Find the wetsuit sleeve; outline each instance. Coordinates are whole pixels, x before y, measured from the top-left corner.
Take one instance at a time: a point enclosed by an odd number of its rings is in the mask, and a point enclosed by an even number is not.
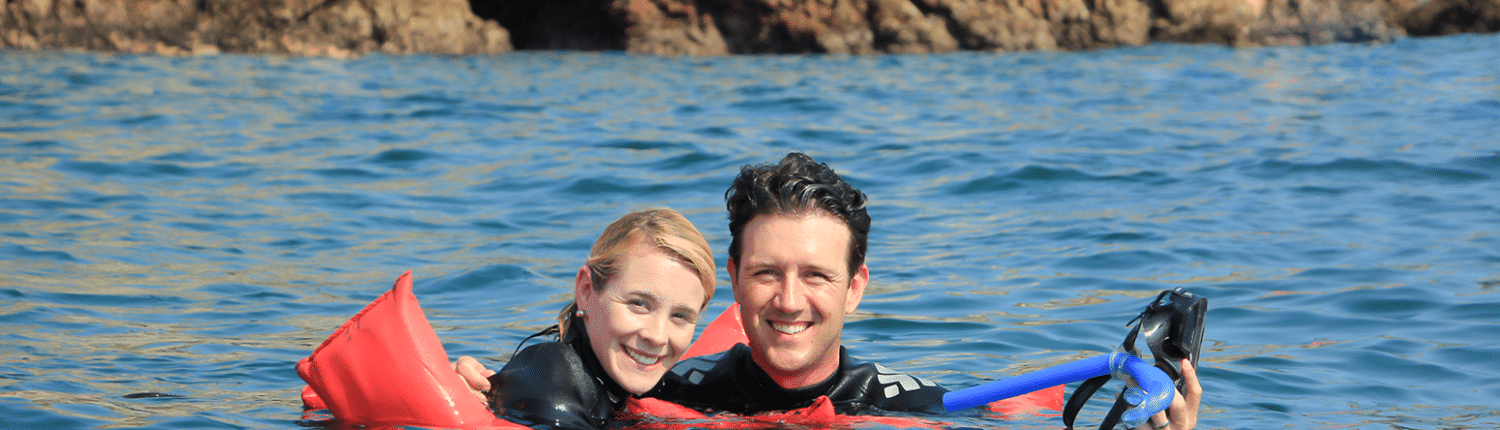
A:
[[[598,384],[589,373],[575,350],[563,343],[549,342],[528,347],[519,352],[497,373],[491,376],[491,396],[495,398],[498,414],[509,420],[538,429],[577,429],[590,430],[603,427],[611,407],[608,401],[600,401],[605,396]]]

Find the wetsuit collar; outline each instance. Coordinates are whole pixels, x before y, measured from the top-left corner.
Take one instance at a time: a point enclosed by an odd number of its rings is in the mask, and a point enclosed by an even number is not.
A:
[[[618,405],[632,395],[616,382],[602,366],[592,348],[590,339],[587,333],[585,325],[580,319],[575,318],[567,331],[567,336],[560,341],[574,348],[590,375],[605,389],[611,404]]]
[[[749,383],[745,385],[746,394],[760,404],[762,410],[789,410],[806,406],[819,397],[829,395],[840,385],[850,362],[850,358],[845,348],[840,345],[839,366],[833,374],[823,381],[806,387],[791,389],[780,387],[759,365],[754,362],[752,354],[744,354],[742,359],[748,362],[736,367],[741,371],[740,379]]]

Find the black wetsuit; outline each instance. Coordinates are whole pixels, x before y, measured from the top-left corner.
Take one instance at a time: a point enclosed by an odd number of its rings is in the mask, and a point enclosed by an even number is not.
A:
[[[497,373],[488,378],[492,385],[490,396],[496,400],[496,414],[517,423],[540,429],[597,429],[606,427],[612,411],[618,407],[631,395],[611,379],[600,365],[582,323],[575,322],[560,342],[547,342],[526,347],[520,351]]]
[[[810,406],[819,396],[827,396],[833,403],[835,412],[848,415],[871,414],[883,411],[919,412],[939,413],[943,411],[942,396],[947,390],[927,380],[896,372],[879,364],[854,362],[844,348],[840,347],[840,367],[829,379],[814,385],[798,389],[785,389],[776,384],[752,359],[750,348],[742,343],[725,352],[681,361],[670,370],[656,388],[644,396],[658,398],[709,412],[730,412],[745,414],[796,409]]]

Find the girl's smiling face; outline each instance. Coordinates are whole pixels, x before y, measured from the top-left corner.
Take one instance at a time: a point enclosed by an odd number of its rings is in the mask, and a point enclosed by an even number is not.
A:
[[[575,287],[579,308],[585,312],[583,319],[590,338],[590,343],[600,363],[614,381],[631,393],[639,395],[653,388],[685,351],[691,342],[700,312],[706,303],[704,289],[696,271],[680,260],[653,246],[637,243],[618,263],[618,271],[601,290],[594,290],[587,266],[579,270]]]

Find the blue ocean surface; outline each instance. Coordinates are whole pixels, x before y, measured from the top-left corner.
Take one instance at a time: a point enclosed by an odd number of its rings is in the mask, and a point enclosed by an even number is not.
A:
[[[524,336],[544,327],[570,297],[574,273],[604,225],[630,210],[664,205],[684,212],[709,238],[722,268],[728,239],[722,195],[738,168],[800,150],[828,163],[871,197],[870,288],[843,337],[853,355],[958,388],[1109,351],[1127,334],[1126,324],[1161,290],[1180,286],[1211,300],[1201,368],[1204,395],[1198,428],[1495,429],[1500,421],[1500,67],[1500,35],[1466,35],[1389,43],[1243,49],[1173,44],[1081,52],[844,56],[651,57],[616,53],[526,52],[495,56],[372,56],[349,60],[234,55],[170,57],[55,51],[0,51],[0,414],[6,428],[321,428],[329,423],[303,416],[294,364],[408,269],[414,272],[417,296],[451,356],[470,355],[497,369]],[[1057,416],[1002,417],[968,413],[944,418],[955,427],[1060,428]],[[1110,395],[1100,394],[1079,421],[1090,427],[1104,414]],[[716,315],[733,299],[723,272],[709,314]],[[126,398],[146,391],[182,397]]]

